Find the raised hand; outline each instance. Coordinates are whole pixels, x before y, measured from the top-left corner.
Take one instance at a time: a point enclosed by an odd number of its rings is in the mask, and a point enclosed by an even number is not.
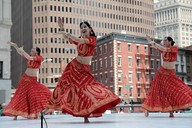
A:
[[[13,47],[17,46],[17,44],[9,41],[6,43],[10,45],[11,46],[15,46]]]
[[[149,43],[151,42],[151,39],[149,35],[146,35],[146,38]]]
[[[61,18],[59,16],[58,20],[58,24],[60,28],[61,31],[65,30],[64,29],[64,24]]]

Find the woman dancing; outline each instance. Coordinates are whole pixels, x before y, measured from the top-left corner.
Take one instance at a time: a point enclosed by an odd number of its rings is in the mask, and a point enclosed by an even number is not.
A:
[[[162,65],[155,76],[154,80],[152,81],[150,89],[147,98],[142,105],[142,106],[145,110],[145,114],[146,118],[149,114],[148,111],[161,112],[168,112],[170,113],[170,117],[174,117],[174,116],[173,112],[179,110],[186,109],[192,107],[192,90],[181,80],[176,76],[175,65],[175,64],[177,57],[178,51],[178,47],[173,45],[175,43],[171,37],[165,37],[163,41],[163,46],[160,45],[152,41],[151,40],[149,36],[147,34],[147,39],[150,44],[155,48],[161,52],[163,57],[163,63]]]
[[[93,117],[99,117],[109,108],[115,107],[120,101],[119,97],[112,92],[105,86],[95,80],[91,72],[91,60],[93,56],[96,45],[96,37],[94,32],[92,28],[88,22],[81,22],[80,24],[81,36],[78,38],[70,34],[63,31],[60,32],[66,40],[77,46],[78,56],[71,61],[67,66],[64,71],[53,93],[49,103],[50,103],[49,108],[60,110],[64,113],[67,113],[77,117],[84,117],[84,123],[89,123],[88,118]],[[60,30],[64,30],[63,25],[60,18],[59,18],[58,22]]]
[[[9,104],[7,105],[3,111],[3,114],[7,116],[14,116],[14,120],[17,120],[17,116],[20,116],[31,119],[35,119],[38,118],[40,112],[45,109],[51,96],[51,91],[45,86],[37,82],[37,72],[39,69],[41,65],[42,57],[40,54],[40,50],[37,46],[37,48],[32,48],[31,51],[31,55],[27,54],[22,48],[18,48],[17,44],[16,44],[12,42],[9,42],[7,43],[14,47],[19,54],[28,60],[27,64],[27,68],[19,83],[16,91],[14,96],[11,100]]]

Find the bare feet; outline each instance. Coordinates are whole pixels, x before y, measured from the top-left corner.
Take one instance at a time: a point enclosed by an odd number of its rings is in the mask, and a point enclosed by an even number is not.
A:
[[[174,118],[174,116],[173,112],[170,112],[170,113],[169,117],[172,118]]]
[[[88,119],[88,117],[84,117],[84,123],[90,123]]]
[[[13,120],[17,120],[17,116],[16,115],[13,119]]]
[[[149,112],[146,110],[143,112],[145,113],[145,117],[148,117],[149,116]]]

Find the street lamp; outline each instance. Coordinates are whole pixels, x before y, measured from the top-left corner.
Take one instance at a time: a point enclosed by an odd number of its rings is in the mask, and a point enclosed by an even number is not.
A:
[[[46,62],[51,62],[53,60],[51,59],[46,59],[42,61],[41,64],[41,65]],[[39,81],[39,69],[37,72],[37,81]]]

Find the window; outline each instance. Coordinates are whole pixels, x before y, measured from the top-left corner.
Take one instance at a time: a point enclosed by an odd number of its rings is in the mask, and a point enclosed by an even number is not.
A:
[[[111,56],[109,59],[110,67],[114,66],[113,65],[113,58]]]
[[[138,97],[139,96],[141,95],[141,88],[137,88]]]
[[[151,68],[154,68],[154,60],[151,60]]]
[[[102,49],[101,45],[98,49],[98,54],[101,54]]]
[[[118,81],[121,82],[122,82],[122,72],[118,72]]]
[[[121,51],[121,43],[118,43],[118,51]]]
[[[140,47],[138,46],[136,46],[137,53],[141,52],[140,51]]]
[[[157,68],[160,68],[160,61],[157,61]]]
[[[95,70],[97,70],[98,66],[97,68],[97,63],[99,62],[95,61]]]
[[[132,51],[131,44],[128,44],[128,52],[131,52]]]
[[[140,59],[137,58],[137,66],[140,66]]]
[[[132,73],[129,73],[128,78],[129,82],[132,82]]]
[[[130,88],[130,97],[134,96],[133,95],[133,92],[132,94],[133,90],[134,89]]]
[[[122,90],[121,92],[122,88],[120,86],[118,92],[120,97],[121,95],[122,97]]]
[[[137,81],[140,82],[141,78],[141,73],[137,73]]]
[[[3,78],[3,61],[0,61],[0,78]]]
[[[145,64],[148,69],[149,66],[149,61],[147,60],[145,60]]]
[[[121,62],[122,58],[120,57],[118,57],[118,66],[121,66]]]
[[[108,74],[106,72],[105,74],[105,83],[107,83],[108,78]]]
[[[149,74],[146,74],[146,82],[149,82]]]
[[[147,55],[148,51],[148,48],[146,47],[144,47],[144,51]]]
[[[153,48],[150,48],[150,54],[153,54]]]
[[[181,72],[184,72],[184,65],[181,65]]]
[[[110,72],[110,81],[112,82],[114,80],[113,77],[113,72]]]
[[[131,67],[132,67],[132,58],[128,58],[128,66]]]
[[[99,61],[100,65],[100,69],[102,69],[102,60]]]
[[[98,81],[102,82],[102,74],[100,74],[100,80]]]
[[[182,54],[180,60],[181,58],[181,62],[183,62],[183,56]]]
[[[107,61],[107,57],[106,59],[104,59],[106,69],[108,67],[107,63],[108,65]]]

